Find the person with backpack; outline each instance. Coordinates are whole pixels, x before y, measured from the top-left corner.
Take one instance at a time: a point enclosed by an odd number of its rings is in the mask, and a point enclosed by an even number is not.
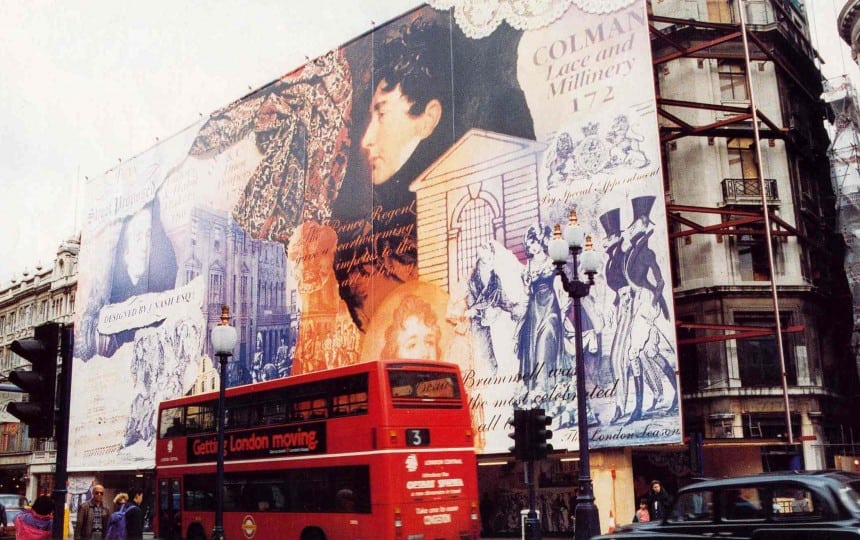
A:
[[[109,518],[105,533],[104,540],[126,540],[126,513],[128,509],[128,494],[121,492],[115,496],[114,501],[115,507]]]
[[[113,500],[114,504],[114,511],[121,510],[122,506],[126,504],[128,500],[128,494],[124,492],[120,492],[115,496]]]
[[[31,508],[23,511],[16,516],[15,521],[15,536],[16,540],[50,540],[52,535],[54,504],[53,500],[49,497],[45,495],[40,495],[34,502]]]
[[[136,488],[130,491],[131,499],[126,508],[126,540],[142,540],[143,536],[144,522],[144,513],[140,506],[143,499],[143,489]]]

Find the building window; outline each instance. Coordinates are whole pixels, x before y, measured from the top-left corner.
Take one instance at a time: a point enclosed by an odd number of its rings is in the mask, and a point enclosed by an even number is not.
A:
[[[457,277],[459,281],[468,277],[473,269],[477,258],[478,246],[493,238],[493,221],[494,215],[490,204],[481,199],[473,199],[464,205],[458,217],[457,224],[460,230],[457,240]]]
[[[782,386],[781,372],[775,334],[737,340],[738,368],[742,387]],[[746,326],[775,329],[775,321],[772,313],[736,313],[734,317],[736,324]],[[789,341],[783,334],[783,349],[785,360],[788,384],[797,385],[796,368]],[[789,322],[787,315],[782,315],[781,325],[783,329],[787,327]]]
[[[769,281],[771,275],[767,249],[766,238],[763,223],[754,223],[743,226],[750,232],[737,235],[737,248],[740,276],[743,281]],[[778,249],[778,244],[774,244],[774,250]]]
[[[681,385],[687,392],[697,391],[707,384],[706,363],[701,361],[697,344],[679,345],[679,358],[684,358],[683,362],[679,362],[679,366]],[[677,336],[678,340],[691,340],[696,337],[695,330],[679,325],[677,328]],[[679,322],[694,323],[695,319],[691,317],[678,317]]]
[[[748,179],[752,181],[758,182],[758,169],[756,161],[754,140],[750,138],[734,138],[728,140],[727,147],[729,170],[730,177],[735,178]],[[760,193],[759,185],[754,185],[749,189],[744,189],[743,193]]]
[[[213,273],[210,275],[209,294],[209,304],[217,304],[221,303],[222,293],[222,276],[217,273]]]
[[[745,438],[754,438],[777,439],[787,437],[787,432],[786,417],[784,413],[750,413],[743,415],[743,433]],[[790,416],[793,434],[800,434],[801,430],[801,415],[793,412]]]
[[[670,239],[669,244],[670,266],[671,271],[672,287],[678,287],[681,285],[680,260],[680,246],[681,242],[686,241],[679,238],[674,239]],[[670,234],[679,232],[681,229],[680,224],[671,220],[669,222]]]
[[[725,0],[707,0],[707,4],[708,22],[714,22],[729,23],[733,22],[732,3]]]
[[[718,72],[721,97],[722,101],[727,101],[736,102],[749,100],[749,95],[745,68],[742,62],[731,60],[718,60]]]

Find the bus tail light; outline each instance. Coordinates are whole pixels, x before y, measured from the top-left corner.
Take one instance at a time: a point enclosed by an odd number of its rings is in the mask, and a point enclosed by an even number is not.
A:
[[[389,429],[389,434],[390,444],[391,442],[393,444],[397,442],[397,430],[393,429]]]
[[[478,504],[476,501],[472,501],[471,504],[470,517],[473,522],[477,522],[479,518],[478,511]]]
[[[401,507],[394,507],[394,518],[395,534],[397,538],[402,537],[402,530],[403,524],[401,512]]]

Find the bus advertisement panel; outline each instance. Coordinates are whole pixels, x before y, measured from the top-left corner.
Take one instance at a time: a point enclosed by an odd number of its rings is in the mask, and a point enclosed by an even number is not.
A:
[[[240,339],[225,376],[229,387],[336,368],[378,358],[412,358],[459,363],[471,406],[476,450],[486,454],[506,452],[509,444],[505,422],[515,408],[544,408],[552,418],[555,449],[578,450],[575,364],[585,363],[590,448],[681,443],[676,345],[664,197],[648,23],[645,0],[562,0],[554,2],[501,2],[491,18],[451,0],[433,0],[333,50],[241,98],[90,183],[86,199],[92,203],[82,235],[69,453],[69,471],[151,469],[156,439],[155,409],[157,402],[218,387],[208,334],[227,303]],[[596,283],[583,301],[582,359],[575,358],[572,306],[546,250],[555,224],[566,224],[573,209],[601,259]]]
[[[477,538],[479,532],[476,454],[469,410],[457,365],[437,362],[395,360],[362,363],[352,366],[229,389],[226,395],[224,453],[224,527],[226,536],[265,540],[345,539],[428,538],[459,540]],[[217,393],[208,393],[161,403],[156,449],[157,503],[156,534],[162,538],[208,539],[214,525],[215,457],[217,453]]]

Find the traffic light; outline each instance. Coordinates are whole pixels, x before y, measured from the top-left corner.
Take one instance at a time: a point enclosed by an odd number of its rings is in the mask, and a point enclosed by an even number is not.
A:
[[[552,431],[546,428],[552,423],[552,418],[546,415],[544,409],[532,409],[528,411],[530,418],[528,422],[530,434],[531,455],[531,459],[538,460],[545,459],[549,453],[553,451],[553,446],[547,442],[552,436]]]
[[[508,422],[514,426],[514,432],[508,435],[510,438],[514,439],[514,446],[508,448],[518,460],[529,460],[531,449],[529,437],[530,433],[529,423],[530,419],[529,410],[514,410],[514,417]]]
[[[34,328],[34,338],[12,341],[11,350],[32,364],[32,370],[20,369],[10,373],[9,380],[28,394],[28,402],[14,402],[7,405],[7,411],[29,426],[29,438],[49,437],[53,436],[55,397],[60,325],[56,323],[48,323]]]

